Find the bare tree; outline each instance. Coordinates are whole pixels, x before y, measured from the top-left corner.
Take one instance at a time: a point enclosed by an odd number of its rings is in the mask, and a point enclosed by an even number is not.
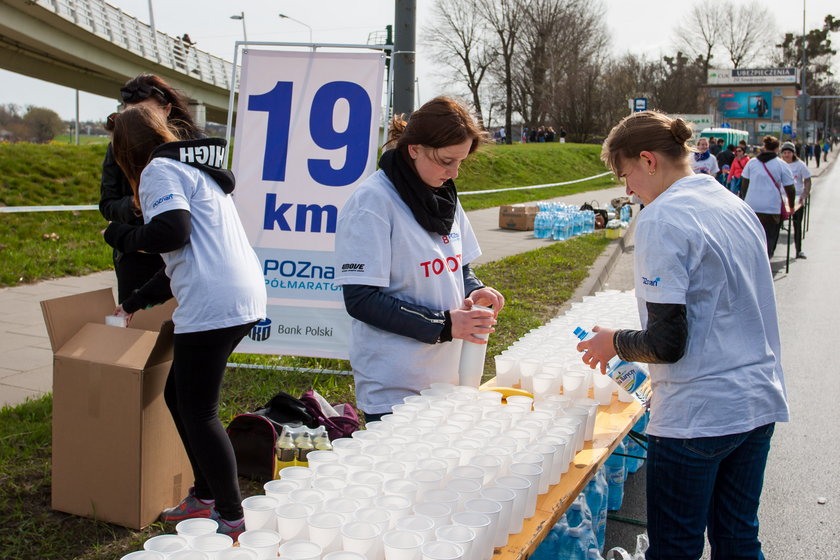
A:
[[[513,84],[513,61],[523,21],[524,6],[528,0],[476,0],[477,6],[495,37],[495,47],[500,56],[501,68],[501,80],[505,93],[505,128],[509,133],[512,129],[512,120],[514,89]],[[512,134],[508,133],[506,137],[506,143],[511,143]]]
[[[465,85],[470,93],[475,111],[483,126],[484,125],[480,90],[488,69],[497,56],[497,52],[488,45],[488,30],[485,18],[480,15],[476,0],[437,0],[435,4],[433,25],[426,33],[424,43],[430,47],[436,58],[449,69],[449,73],[457,83]]]
[[[725,5],[724,0],[720,0],[712,5],[705,3],[696,4],[675,30],[677,47],[684,52],[688,54],[690,58],[702,57],[704,76],[706,75],[716,50],[720,47],[724,27],[729,24],[722,15],[726,10],[720,10],[721,6]]]
[[[748,4],[736,4],[730,3],[723,11],[726,16],[726,24],[722,25],[720,31],[720,44],[727,53],[734,68],[738,68],[755,60],[762,51],[766,51],[765,57],[769,58],[773,44],[767,39],[775,35],[776,28],[774,20],[768,11],[764,9],[761,2],[754,0]]]

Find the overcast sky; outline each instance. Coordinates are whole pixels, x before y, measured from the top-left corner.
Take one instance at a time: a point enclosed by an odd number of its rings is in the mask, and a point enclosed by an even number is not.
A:
[[[234,41],[242,39],[242,23],[228,16],[244,11],[248,40],[281,41],[309,41],[309,30],[303,25],[277,16],[282,13],[311,26],[313,40],[317,42],[366,43],[369,32],[380,30],[393,21],[394,0],[145,0],[109,0],[111,4],[145,22],[149,22],[149,3],[153,3],[156,29],[176,37],[188,33],[198,48],[232,61]],[[654,58],[674,52],[672,30],[699,0],[649,0],[645,2],[629,2],[625,0],[605,0],[607,25],[611,35],[613,51],[617,53],[632,52]],[[0,70],[0,104],[12,103],[48,107],[58,112],[65,119],[74,119],[75,107],[74,90]],[[776,40],[785,32],[801,33],[803,0],[761,0],[775,18],[779,33],[771,39]],[[422,45],[418,44],[417,71],[421,102],[446,91],[435,74],[434,64],[423,54]],[[81,92],[80,111],[82,120],[99,120],[115,109],[117,101]],[[837,0],[806,0],[806,29],[820,27],[828,12],[840,17],[840,5]],[[430,24],[433,0],[418,0],[418,43]],[[840,75],[840,64],[835,56],[835,75]],[[840,45],[840,34],[834,34],[835,47]],[[712,8],[715,1],[702,0],[703,4]]]

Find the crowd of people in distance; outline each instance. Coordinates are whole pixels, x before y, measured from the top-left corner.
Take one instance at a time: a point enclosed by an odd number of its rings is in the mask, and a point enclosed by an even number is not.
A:
[[[695,174],[706,174],[714,177],[729,190],[744,199],[755,212],[765,230],[768,254],[772,259],[783,221],[782,202],[787,201],[788,210],[792,212],[796,258],[803,259],[807,257],[802,249],[802,224],[806,206],[811,192],[811,175],[807,166],[809,154],[822,153],[825,162],[833,143],[828,139],[812,144],[801,145],[790,142],[781,143],[774,136],[764,136],[762,149],[751,158],[750,149],[744,139],[736,146],[731,144],[724,146],[724,139],[700,137],[696,143],[696,150],[691,161],[691,167]]]

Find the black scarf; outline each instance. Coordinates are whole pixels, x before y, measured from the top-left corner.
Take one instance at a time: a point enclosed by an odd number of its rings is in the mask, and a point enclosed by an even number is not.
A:
[[[694,155],[695,161],[703,161],[709,158],[710,156],[710,152],[708,149],[706,152],[700,153],[695,152]]]
[[[425,184],[418,176],[412,167],[396,149],[392,149],[383,153],[378,164],[394,185],[401,198],[409,208],[418,223],[426,230],[447,236],[452,230],[457,203],[457,192],[454,183],[451,179],[446,181],[441,187],[431,187]]]

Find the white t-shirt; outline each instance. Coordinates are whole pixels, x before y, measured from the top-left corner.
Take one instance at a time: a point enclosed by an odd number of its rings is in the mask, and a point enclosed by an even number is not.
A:
[[[180,249],[162,254],[172,291],[179,304],[173,315],[176,334],[205,331],[241,325],[264,318],[266,314],[266,294],[264,278],[259,262],[248,241],[231,197],[225,194],[209,175],[189,165],[167,158],[160,157],[152,160],[142,172],[140,184],[140,202],[146,224],[159,214],[180,208],[190,212],[192,229],[189,243]]]
[[[719,172],[719,168],[716,156],[710,154],[708,158],[698,161],[692,156],[690,159],[692,169],[695,174],[707,174],[713,176]]]
[[[787,164],[793,178],[796,191],[796,195],[797,199],[802,196],[804,189],[804,180],[811,177],[810,172],[805,164],[799,159]]]
[[[355,284],[379,287],[387,295],[435,310],[448,310],[462,307],[465,295],[461,266],[482,254],[467,217],[459,203],[451,233],[444,237],[421,227],[384,172],[379,170],[364,181],[351,196],[339,215],[336,238],[337,284]],[[462,340],[433,344],[429,344],[382,330],[353,318],[351,332],[350,359],[355,378],[357,406],[369,414],[387,413],[406,396],[417,393],[434,382],[457,383]]]
[[[765,234],[754,212],[742,201],[724,189],[710,176],[693,176],[678,180],[643,210],[636,221],[635,284],[643,328],[647,325],[646,302],[682,304],[686,305],[688,330],[687,344],[683,357],[674,364],[650,364],[653,389],[649,433],[658,437],[681,438],[710,437],[745,432],[768,423],[789,420],[780,354],[780,340],[772,275],[766,253]]]
[[[745,202],[757,213],[772,214],[780,214],[781,203],[784,195],[784,186],[794,184],[793,177],[787,164],[777,156],[764,164],[757,157],[750,160],[745,167],[741,177],[750,180]],[[777,188],[767,171],[773,176],[779,188]],[[763,169],[766,164],[767,170]]]

